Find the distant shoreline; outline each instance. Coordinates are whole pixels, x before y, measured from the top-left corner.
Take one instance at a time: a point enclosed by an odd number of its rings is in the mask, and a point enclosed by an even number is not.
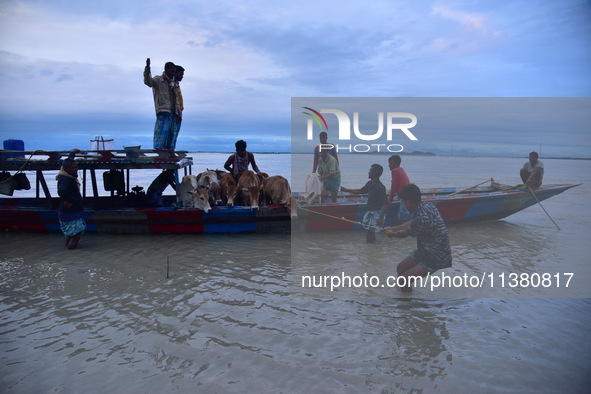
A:
[[[431,152],[414,151],[409,153],[401,152],[396,154],[403,156],[433,157],[469,157],[476,158],[480,157],[485,158],[514,158],[527,160],[527,156],[505,156],[483,155],[461,155],[457,154],[453,155],[449,154],[438,154]],[[591,157],[587,158],[571,157],[541,157],[540,160],[591,160]],[[261,152],[253,151],[254,154],[313,154],[310,152]],[[226,154],[230,155],[236,152],[206,151],[191,151],[188,153],[211,153]],[[364,152],[363,154],[390,156],[395,153],[375,152]],[[344,152],[339,155],[348,155],[353,153]]]

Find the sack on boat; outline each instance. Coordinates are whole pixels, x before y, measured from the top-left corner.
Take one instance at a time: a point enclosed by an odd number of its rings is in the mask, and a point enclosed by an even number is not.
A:
[[[90,140],[90,145],[89,150],[93,151],[106,150],[115,150],[115,144],[113,139],[105,139],[101,136],[96,136],[94,140]]]
[[[3,171],[0,175],[0,194],[11,196],[13,195],[14,187],[14,180],[11,176],[9,172]]]
[[[16,174],[13,177],[14,189],[17,190],[30,190],[31,186],[29,181],[25,173],[21,172]]]

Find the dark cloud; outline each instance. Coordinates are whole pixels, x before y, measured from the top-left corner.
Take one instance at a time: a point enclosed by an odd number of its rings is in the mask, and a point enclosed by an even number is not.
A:
[[[164,5],[158,1],[138,1],[89,3],[60,0],[49,2],[31,1],[14,2],[0,18],[0,69],[4,92],[11,92],[0,97],[1,136],[17,128],[35,139],[50,130],[65,130],[84,139],[98,131],[120,133],[120,139],[150,141],[154,115],[150,89],[143,85],[142,74],[145,57],[152,56],[154,73],[161,72],[163,61],[178,61],[187,69],[182,87],[186,98],[186,118],[182,133],[201,133],[211,129],[233,138],[247,132],[261,142],[276,135],[289,136],[290,97],[318,96],[357,97],[469,97],[589,96],[591,91],[591,22],[591,5],[577,0],[557,2],[458,2],[374,1],[370,6],[362,2],[304,2],[275,4],[253,1],[231,4],[200,1],[178,1]],[[512,110],[471,108],[460,129],[446,129],[440,121],[445,118],[444,104],[421,116],[421,144],[473,143],[482,145],[510,139],[514,144],[551,143],[557,132],[540,126],[549,119],[533,111],[518,133],[511,129]],[[566,114],[557,127],[574,146],[588,145],[588,131],[569,123]],[[26,117],[15,116],[15,108],[27,113]],[[362,120],[371,128],[372,119]]]

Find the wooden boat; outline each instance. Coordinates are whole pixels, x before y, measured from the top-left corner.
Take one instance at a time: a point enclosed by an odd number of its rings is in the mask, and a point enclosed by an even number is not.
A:
[[[292,221],[286,207],[278,205],[265,206],[256,211],[246,207],[215,207],[208,213],[195,209],[174,208],[176,196],[164,196],[164,207],[158,208],[143,207],[141,194],[136,190],[130,190],[130,171],[153,169],[171,169],[191,174],[192,159],[184,151],[158,150],[124,151],[89,151],[77,157],[85,205],[85,219],[88,225],[87,231],[105,233],[203,233],[274,232],[340,230],[362,230],[360,223],[365,212],[365,200],[361,197],[348,196],[335,204],[307,205],[302,201],[298,208],[298,219]],[[59,197],[51,196],[43,171],[58,170],[69,152],[42,151],[20,152],[0,150],[0,171],[35,171],[36,197],[0,197],[0,230],[46,232],[60,230],[57,212]],[[545,185],[535,191],[535,197],[527,190],[499,190],[489,187],[480,187],[466,191],[450,188],[423,190],[423,200],[435,204],[445,221],[449,223],[503,218],[578,185]],[[116,173],[125,184],[111,189],[111,196],[99,196],[97,174],[99,170]],[[387,214],[385,225],[393,225],[399,209],[399,202],[395,200],[391,205]],[[86,194],[89,173],[92,196]],[[25,155],[34,155],[35,160],[25,159]]]
[[[513,214],[579,185],[565,184],[554,185],[544,185],[534,191],[535,197],[530,190],[516,187],[508,190],[500,190],[491,186],[472,188],[468,190],[462,190],[458,188],[435,188],[422,190],[422,200],[435,204],[445,222],[449,224],[454,223],[501,219]],[[362,230],[361,222],[365,213],[363,198],[345,198],[342,202],[301,208],[299,216],[300,229],[307,231],[347,230]],[[394,226],[400,205],[400,201],[394,200],[388,209],[384,226]]]
[[[183,151],[161,150],[147,150],[135,151],[116,150],[85,152],[76,156],[85,204],[85,220],[88,226],[86,231],[105,233],[225,233],[252,232],[290,232],[290,215],[285,206],[266,206],[254,211],[246,207],[215,207],[208,213],[192,208],[173,208],[176,202],[176,196],[164,196],[164,206],[160,208],[145,207],[143,195],[137,190],[130,189],[130,171],[153,169],[184,171],[184,175],[191,174],[192,159]],[[57,213],[60,198],[51,194],[43,172],[59,170],[63,159],[70,153],[65,151],[14,151],[0,150],[0,171],[36,171],[36,197],[0,197],[0,231],[28,231],[37,232],[60,231]],[[110,196],[100,196],[96,172],[101,170],[108,170],[104,172],[105,188],[110,187]],[[113,173],[120,184],[115,187],[106,185],[109,173]],[[91,196],[86,195],[87,182],[93,191]],[[29,154],[37,158],[33,160],[24,159]]]

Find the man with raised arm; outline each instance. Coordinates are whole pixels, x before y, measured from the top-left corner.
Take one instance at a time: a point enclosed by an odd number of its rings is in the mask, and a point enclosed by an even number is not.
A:
[[[180,109],[177,104],[177,94],[174,80],[176,72],[176,67],[174,63],[170,62],[166,62],[163,74],[152,77],[150,66],[150,58],[147,58],[144,73],[144,82],[147,86],[152,88],[156,115],[156,121],[154,131],[153,145],[154,149],[174,149],[173,144],[173,140],[175,124],[181,120]]]

